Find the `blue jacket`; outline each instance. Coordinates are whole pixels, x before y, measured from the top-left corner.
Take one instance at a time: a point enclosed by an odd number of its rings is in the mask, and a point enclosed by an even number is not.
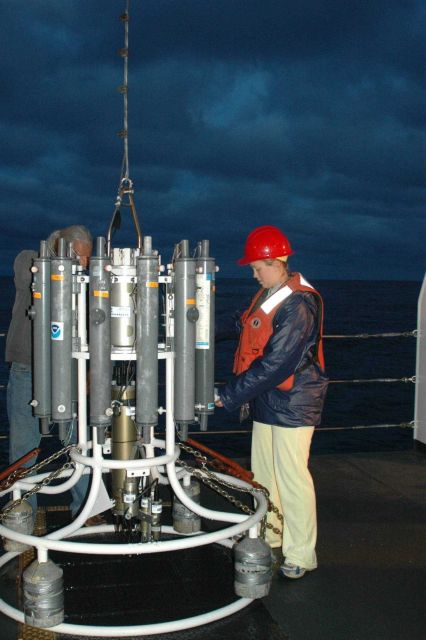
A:
[[[293,427],[319,425],[328,383],[324,373],[310,355],[315,349],[321,321],[316,297],[312,293],[296,291],[277,308],[273,323],[273,332],[267,343],[262,356],[253,361],[249,369],[231,379],[218,393],[226,411],[233,411],[245,403],[250,403],[252,416],[255,421],[282,426]],[[295,382],[291,391],[282,391],[276,388],[279,384],[295,372]]]

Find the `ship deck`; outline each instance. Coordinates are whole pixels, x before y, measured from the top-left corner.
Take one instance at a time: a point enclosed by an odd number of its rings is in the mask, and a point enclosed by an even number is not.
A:
[[[426,457],[423,451],[410,450],[382,453],[340,453],[312,455],[311,468],[317,491],[319,535],[317,548],[320,567],[300,580],[290,581],[274,576],[270,594],[229,618],[192,630],[145,637],[172,640],[241,640],[383,640],[424,640],[426,625],[426,609],[424,605],[426,586]],[[222,573],[203,561],[202,551],[208,548],[201,548],[192,564],[193,571],[185,575],[185,590],[196,598],[207,597],[205,610],[212,609],[217,593],[232,588],[232,571]],[[0,615],[1,639],[6,640],[34,638],[72,638],[65,635],[28,628]],[[181,606],[174,596],[182,590],[178,583],[178,572],[174,561],[174,580],[170,580],[169,568],[164,571],[165,581],[151,587],[160,591],[156,598],[157,604],[166,603],[167,610]],[[16,598],[17,578],[13,571],[14,560],[2,570],[1,595],[9,602],[8,597]],[[110,591],[100,591],[99,598],[105,610],[115,609],[108,595],[111,591],[100,575],[96,583],[100,589],[105,587]],[[82,570],[73,591],[85,587]],[[115,577],[119,586],[118,566],[122,576],[123,564],[116,564]],[[143,623],[144,610],[140,610],[139,623]],[[87,608],[87,598],[80,599]],[[177,609],[172,617],[180,617]],[[133,585],[133,592],[142,590]]]

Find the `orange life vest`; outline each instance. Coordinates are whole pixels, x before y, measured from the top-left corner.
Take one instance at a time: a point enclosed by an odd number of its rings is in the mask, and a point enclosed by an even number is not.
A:
[[[281,304],[295,291],[309,292],[315,295],[319,302],[320,326],[313,359],[324,371],[324,360],[322,339],[323,329],[323,303],[320,295],[299,273],[295,273],[282,287],[268,298],[256,309],[256,304],[265,290],[261,289],[254,297],[249,307],[241,316],[241,324],[242,328],[238,347],[235,353],[233,373],[237,375],[247,370],[255,359],[262,356],[265,347],[273,332],[273,322],[276,312]],[[295,372],[277,386],[279,390],[288,391],[294,386]]]

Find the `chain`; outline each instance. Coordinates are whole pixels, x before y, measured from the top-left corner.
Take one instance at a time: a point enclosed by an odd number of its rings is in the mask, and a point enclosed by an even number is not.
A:
[[[80,452],[82,451],[72,444],[67,446],[38,463],[27,469],[19,469],[14,472],[1,484],[0,489],[2,491],[11,487],[18,480],[28,476],[41,469],[59,458],[63,455],[68,455],[70,450],[74,448]],[[15,500],[0,511],[0,521],[4,519],[6,515],[25,500],[36,494],[44,487],[48,485],[64,471],[74,467],[74,462],[66,461],[62,466],[52,472],[35,485],[20,498]]]
[[[0,483],[0,493],[10,488],[18,480],[36,472],[69,452],[76,445],[71,444],[56,452],[50,456],[35,464],[27,468],[18,469],[11,473],[4,481]],[[77,450],[81,452],[78,448]]]
[[[283,527],[283,516],[270,499],[268,489],[260,484],[252,488],[245,488],[218,478],[216,475],[207,469],[208,459],[198,451],[182,443],[179,443],[180,448],[191,454],[202,463],[202,470],[194,468],[179,458],[178,462],[181,466],[235,506],[245,513],[252,515],[255,512],[249,507],[226,491],[223,487],[249,494],[255,498],[255,492],[259,491],[264,495],[268,502],[268,510],[274,513]],[[282,531],[266,521],[266,514],[261,522],[260,533],[261,537],[265,538],[266,528],[268,528],[278,535],[282,535]]]
[[[25,470],[26,469],[17,469],[14,471],[6,478],[0,483],[0,491],[2,492],[7,490],[12,486],[20,479],[26,475]]]

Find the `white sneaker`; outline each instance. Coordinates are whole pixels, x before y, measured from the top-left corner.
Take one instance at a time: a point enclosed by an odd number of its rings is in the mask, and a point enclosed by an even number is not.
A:
[[[306,569],[297,565],[293,564],[289,562],[284,562],[284,564],[280,566],[279,573],[284,577],[294,579],[298,579],[304,576],[306,572]]]

